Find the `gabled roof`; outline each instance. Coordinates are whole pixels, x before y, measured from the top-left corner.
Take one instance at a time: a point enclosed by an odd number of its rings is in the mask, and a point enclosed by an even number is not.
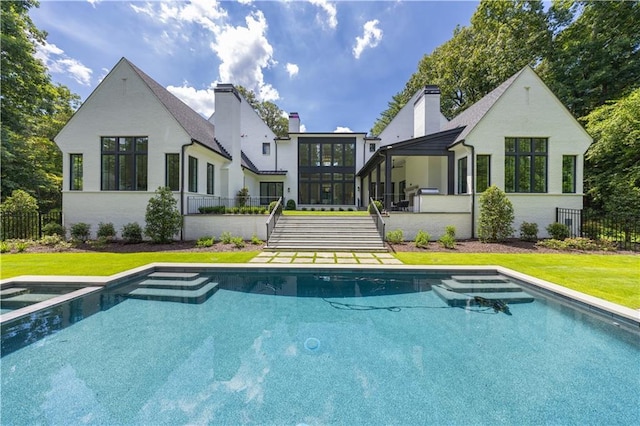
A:
[[[259,170],[244,152],[245,151],[241,151],[241,167],[254,173],[258,175],[286,175],[288,171],[263,171]]]
[[[508,89],[518,77],[527,67],[525,67],[512,76],[471,106],[455,117],[444,126],[441,130],[449,130],[464,127],[463,131],[459,134],[453,143],[457,143],[465,139],[466,137],[488,112],[497,101]]]
[[[144,82],[163,105],[190,137],[194,141],[210,149],[226,158],[231,159],[229,154],[219,143],[215,138],[215,126],[207,120],[146,74],[136,66],[125,58],[122,58],[138,75]]]

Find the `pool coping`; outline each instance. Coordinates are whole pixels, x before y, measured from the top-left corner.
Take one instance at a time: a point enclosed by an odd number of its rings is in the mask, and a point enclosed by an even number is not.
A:
[[[38,303],[0,315],[0,324],[28,315],[40,309],[52,307],[100,290],[106,286],[115,285],[126,280],[152,272],[158,269],[186,270],[191,269],[235,269],[258,270],[293,269],[306,270],[362,270],[431,271],[435,270],[444,271],[494,271],[522,282],[533,290],[555,297],[568,304],[583,311],[590,312],[610,321],[617,326],[621,324],[635,332],[640,332],[640,310],[635,310],[546,281],[505,267],[494,265],[451,265],[361,264],[306,264],[236,263],[179,263],[158,262],[148,264],[108,276],[63,276],[29,275],[0,280],[0,289],[22,283],[48,282],[61,284],[66,283],[72,286],[83,286],[84,288]]]

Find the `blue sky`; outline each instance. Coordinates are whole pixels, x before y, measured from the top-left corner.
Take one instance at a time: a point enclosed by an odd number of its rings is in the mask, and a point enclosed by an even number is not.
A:
[[[402,89],[423,56],[450,38],[457,25],[467,26],[478,2],[464,1],[253,1],[249,0],[231,1],[194,0],[190,2],[124,1],[93,0],[83,1],[55,1],[41,0],[40,7],[31,11],[30,16],[38,28],[48,33],[47,44],[39,49],[38,56],[45,62],[54,81],[67,86],[84,100],[123,55],[197,111],[207,117],[213,112],[214,100],[213,88],[218,83],[240,84],[255,91],[264,100],[271,100],[286,112],[299,112],[304,130],[311,132],[349,131],[368,132],[393,95]]]

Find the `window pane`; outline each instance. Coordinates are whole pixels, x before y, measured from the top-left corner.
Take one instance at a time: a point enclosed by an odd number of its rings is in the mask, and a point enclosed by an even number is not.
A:
[[[134,176],[134,169],[131,155],[119,155],[117,159],[118,163],[118,190],[133,190],[134,188],[133,182]]]
[[[299,165],[304,166],[308,166],[310,165],[309,160],[310,145],[307,143],[301,143],[299,146]]]
[[[102,184],[101,186],[102,190],[116,190],[116,166],[115,155],[102,155]]]
[[[136,137],[136,142],[135,151],[139,153],[143,152],[145,153],[147,152],[148,142],[148,138],[146,137],[138,137],[137,139]]]
[[[112,152],[116,150],[116,138],[114,137],[102,137],[101,139],[102,147],[102,151],[105,152]]]
[[[476,192],[484,192],[490,185],[490,155],[477,155],[476,174]]]
[[[207,163],[207,194],[214,194],[214,165],[209,163]]]
[[[130,137],[119,137],[118,140],[119,151],[122,152],[128,152],[133,150],[134,138]]]
[[[173,191],[178,191],[180,183],[180,173],[179,154],[166,154],[165,179],[165,185]]]
[[[546,153],[547,151],[547,140],[544,138],[535,138],[533,139],[534,147],[534,151],[538,153]]]
[[[265,155],[270,155],[270,143],[263,143],[262,146],[262,154]]]
[[[333,165],[336,166],[341,166],[344,164],[343,151],[343,144],[335,144],[334,147],[334,152]]]
[[[147,155],[142,154],[138,154],[136,157],[136,184],[135,189],[141,191],[147,191]]]
[[[505,151],[508,152],[515,152],[516,142],[515,138],[506,138],[505,141]]]
[[[322,145],[322,165],[325,166],[331,166],[332,164],[332,144],[331,144],[326,143]]]
[[[334,199],[333,203],[336,204],[345,204],[344,199],[344,184],[342,183],[334,182],[333,187],[333,195]]]
[[[546,173],[547,175],[546,167],[547,159],[543,156],[534,156],[534,185],[533,192],[540,193],[546,192]]]
[[[189,177],[188,188],[189,192],[198,192],[198,184],[197,180],[198,172],[198,161],[196,158],[189,156]]]
[[[312,204],[319,204],[321,203],[320,194],[320,184],[318,183],[311,183],[309,187],[309,198],[310,196],[309,203]]]
[[[339,173],[334,173],[333,176],[333,180],[336,181],[342,181],[343,179],[343,174]]]
[[[531,192],[531,156],[520,156],[518,159],[518,173],[517,192]]]
[[[355,143],[348,143],[344,145],[345,156],[344,161],[344,165],[347,166],[354,166],[355,164]]]
[[[83,154],[70,154],[70,166],[71,170],[70,179],[70,190],[83,190]]]
[[[521,138],[519,139],[518,140],[518,151],[524,153],[528,153],[532,151],[531,148],[531,139],[527,138]]]
[[[576,156],[563,156],[562,173],[562,189],[563,193],[576,193]]]
[[[317,143],[319,144],[311,144],[309,145],[310,153],[311,158],[310,163],[311,166],[320,166],[320,152],[321,144]]]
[[[298,203],[301,204],[310,204],[309,188],[309,184],[307,183],[300,183],[299,186],[299,199]]]
[[[515,184],[516,180],[516,172],[515,168],[516,162],[516,156],[505,156],[505,192],[516,192],[516,188]]]
[[[467,156],[458,160],[458,193],[461,194],[467,193]]]

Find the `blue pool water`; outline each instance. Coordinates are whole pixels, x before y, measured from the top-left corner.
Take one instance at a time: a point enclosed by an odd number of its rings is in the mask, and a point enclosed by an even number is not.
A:
[[[292,424],[640,424],[640,343],[637,335],[536,295],[536,302],[509,305],[512,316],[483,307],[451,308],[430,288],[440,277],[409,279],[386,275],[363,286],[355,277],[313,277],[305,284],[292,285],[297,296],[291,296],[291,276],[281,279],[263,276],[250,278],[236,276],[201,304],[127,299],[1,358],[1,424],[6,425],[39,424]]]

